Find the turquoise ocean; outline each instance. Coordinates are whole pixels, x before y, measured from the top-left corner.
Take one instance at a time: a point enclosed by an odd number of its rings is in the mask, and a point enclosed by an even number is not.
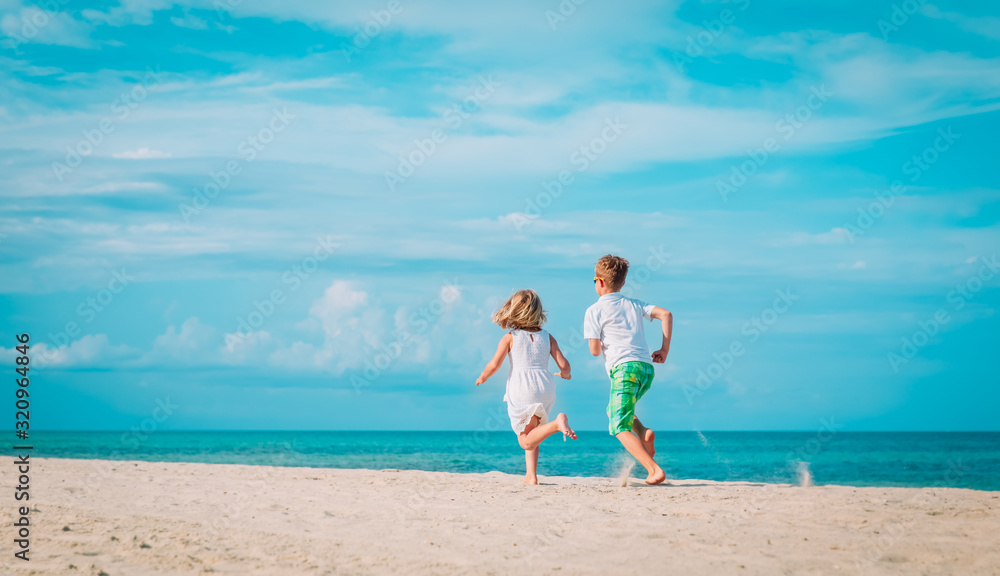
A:
[[[817,485],[892,486],[924,487],[941,486],[1000,491],[1000,432],[663,432],[657,434],[657,459],[670,478],[775,483],[799,483],[806,479]],[[470,473],[497,472],[524,474],[524,455],[511,431],[494,432],[232,431],[77,432],[31,431],[32,457],[219,463],[307,467],[420,470]],[[563,441],[559,434],[542,444],[538,474],[553,476],[616,476],[629,459],[617,441],[604,432],[580,432],[578,441]]]

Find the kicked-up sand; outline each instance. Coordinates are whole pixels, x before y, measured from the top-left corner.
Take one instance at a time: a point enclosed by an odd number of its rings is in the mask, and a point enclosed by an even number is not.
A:
[[[31,460],[30,562],[13,557],[14,466],[0,466],[0,476],[10,499],[4,504],[0,572],[5,575],[89,575],[128,576],[196,574],[267,575],[466,574],[470,575],[853,574],[1000,574],[1000,493],[948,488],[860,488],[841,486],[800,486],[687,480],[651,487],[634,478],[623,488],[618,478],[540,477],[541,486],[522,486],[522,477],[498,473],[462,474],[388,470],[378,471],[180,463],[55,459]]]

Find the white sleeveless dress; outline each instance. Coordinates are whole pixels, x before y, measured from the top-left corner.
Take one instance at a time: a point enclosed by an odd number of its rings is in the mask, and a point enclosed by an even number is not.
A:
[[[507,382],[504,400],[507,404],[510,421],[514,432],[520,434],[534,416],[539,416],[541,425],[547,423],[555,401],[556,385],[553,373],[549,371],[550,341],[548,331],[531,332],[511,330],[513,339],[509,355],[511,369]]]

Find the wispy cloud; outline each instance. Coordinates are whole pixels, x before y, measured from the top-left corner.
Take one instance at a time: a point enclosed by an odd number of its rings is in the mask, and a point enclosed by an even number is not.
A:
[[[172,155],[168,152],[164,152],[156,150],[152,150],[146,147],[142,147],[135,150],[130,150],[112,154],[112,158],[137,160],[148,159],[159,159],[170,158]]]
[[[972,17],[956,12],[944,11],[932,4],[925,4],[921,9],[922,14],[931,18],[945,20],[954,24],[962,30],[993,39],[1000,39],[1000,18],[993,16],[983,16],[983,15]]]
[[[804,293],[801,319],[790,316],[730,381],[731,391],[756,400],[798,397],[803,378],[819,391],[856,381],[856,395],[883,388],[900,399],[917,378],[847,370],[885,363],[877,356],[999,244],[997,190],[993,161],[1000,103],[1000,58],[994,9],[930,3],[887,42],[858,2],[830,8],[834,18],[740,2],[584,3],[554,28],[545,13],[553,4],[519,1],[492,6],[432,1],[402,6],[349,62],[341,51],[372,19],[378,3],[232,2],[141,0],[47,8],[14,0],[0,8],[0,30],[14,49],[0,55],[0,289],[5,302],[0,322],[19,327],[29,318],[58,371],[102,370],[121,387],[134,386],[122,373],[204,373],[230,387],[284,373],[341,388],[409,333],[405,349],[378,380],[390,396],[398,381],[454,391],[501,334],[488,315],[513,288],[536,287],[550,311],[553,333],[571,335],[593,295],[589,276],[597,255],[622,253],[644,272],[637,296],[674,308],[680,325],[676,360],[661,375],[675,385],[688,379],[700,356],[760,311],[775,289],[792,286]],[[940,349],[940,365],[963,371],[962,381],[988,381],[989,365],[966,361],[978,330],[999,305],[992,287],[979,292]],[[725,8],[740,11],[691,64],[679,68],[673,58]],[[262,322],[248,322],[287,273],[302,286]],[[110,271],[125,267],[136,284],[106,305]],[[387,190],[385,177],[411,156],[417,166],[397,190]],[[336,256],[310,263],[317,234],[337,240]],[[747,180],[725,203],[716,188],[736,170]],[[53,176],[53,163],[67,163],[75,146],[82,163],[61,181]],[[940,127],[961,135],[946,154],[933,146]],[[853,243],[847,227],[875,213],[879,216]],[[286,131],[269,130],[277,110],[296,116]],[[760,424],[759,416],[720,404],[717,411]],[[196,220],[184,221],[180,207],[207,200]],[[482,77],[498,83],[488,99],[474,97]],[[445,303],[443,281],[458,276],[462,287]],[[671,255],[656,271],[646,265],[652,249]],[[879,202],[897,179],[907,186],[887,205]],[[142,85],[148,66],[162,75],[154,90]],[[803,400],[785,414],[828,407]],[[590,377],[579,371],[582,387],[598,385],[599,367]],[[91,300],[104,310],[95,318],[81,315]]]

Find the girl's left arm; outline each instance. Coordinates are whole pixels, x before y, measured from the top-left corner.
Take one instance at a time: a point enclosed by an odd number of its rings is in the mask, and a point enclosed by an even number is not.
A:
[[[555,338],[550,335],[550,354],[556,363],[560,370],[555,375],[570,381],[571,375],[571,368],[569,363],[563,354],[556,341]]]
[[[508,353],[510,349],[512,341],[512,335],[508,333],[501,338],[496,352],[494,356],[486,366],[476,382],[477,386],[485,382],[499,370],[503,363],[504,358]]]

